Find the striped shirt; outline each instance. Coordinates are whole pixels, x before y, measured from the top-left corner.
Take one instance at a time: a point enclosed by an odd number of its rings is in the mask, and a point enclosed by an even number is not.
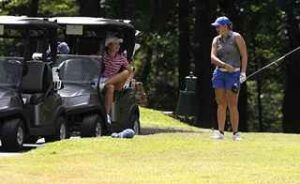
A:
[[[129,64],[127,59],[124,55],[118,54],[114,57],[111,56],[106,53],[105,53],[103,57],[103,61],[104,67],[103,77],[105,77],[109,78],[113,76],[119,72],[122,69],[126,68]]]

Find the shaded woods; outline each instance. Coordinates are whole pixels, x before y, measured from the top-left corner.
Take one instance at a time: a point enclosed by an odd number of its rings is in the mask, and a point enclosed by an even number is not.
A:
[[[6,15],[53,16],[86,16],[125,19],[130,19],[135,27],[143,33],[136,39],[142,46],[135,57],[134,64],[136,68],[136,78],[143,83],[148,95],[148,107],[163,110],[174,110],[177,102],[179,89],[184,89],[184,78],[192,69],[198,78],[197,85],[197,126],[206,127],[214,127],[216,123],[216,108],[213,90],[211,86],[211,79],[213,67],[210,62],[210,50],[212,38],[217,33],[210,25],[217,16],[227,15],[234,22],[234,29],[242,34],[246,40],[249,54],[249,64],[248,75],[278,58],[285,53],[300,45],[300,0],[244,0],[240,1],[232,0],[212,0],[208,1],[186,0],[100,0],[53,0],[49,1],[43,0],[0,0],[1,14]],[[272,67],[248,81],[242,87],[239,100],[240,122],[241,131],[252,131],[293,132],[300,133],[300,123],[299,108],[295,108],[300,104],[300,89],[298,85],[300,77],[300,51],[288,57],[280,66]]]

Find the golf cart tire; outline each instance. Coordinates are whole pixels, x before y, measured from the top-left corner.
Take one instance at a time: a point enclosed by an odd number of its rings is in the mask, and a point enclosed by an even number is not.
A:
[[[31,144],[35,144],[39,139],[39,137],[35,136],[31,136],[27,138],[26,138],[24,142],[25,143]]]
[[[103,121],[101,121],[101,117],[97,114],[89,114],[91,115],[86,115],[83,119],[80,130],[81,132],[81,137],[96,137],[103,136],[104,132],[103,125]]]
[[[57,121],[57,124],[55,128],[55,134],[50,136],[45,136],[45,141],[48,142],[52,142],[61,140],[69,138],[69,133],[67,127],[67,125],[65,119],[61,116],[59,116],[56,121]]]
[[[128,120],[129,128],[132,128],[134,131],[136,135],[142,134],[141,133],[140,121],[139,116],[140,118],[139,114],[139,110],[138,107],[134,106],[136,107],[131,108],[130,113],[129,119]]]
[[[135,133],[135,135],[140,135],[141,133],[140,123],[139,118],[135,118],[137,119],[133,122],[133,129]]]
[[[22,149],[24,141],[25,135],[25,130],[23,122],[21,119],[11,119],[9,120],[5,120],[3,125],[1,134],[2,136],[1,142],[2,144],[2,148],[6,151],[19,151]]]

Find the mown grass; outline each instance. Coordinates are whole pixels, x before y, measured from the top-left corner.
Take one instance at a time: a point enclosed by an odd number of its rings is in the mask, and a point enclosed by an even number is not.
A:
[[[49,144],[20,156],[0,158],[0,173],[1,183],[9,184],[28,183],[60,184],[61,183],[72,184],[115,183],[208,183],[214,184],[233,183],[251,184],[256,183],[266,184],[300,183],[300,139],[299,135],[275,134],[245,133],[243,141],[235,142],[231,140],[230,134],[226,134],[226,139],[222,141],[211,140],[209,131],[188,126],[163,115],[159,112],[146,109],[142,109],[142,126],[147,127],[159,127],[172,132],[168,132],[137,136],[133,139],[115,139],[108,137],[96,139],[73,139]],[[173,131],[174,127],[185,131],[177,132]]]
[[[145,134],[157,133],[161,133],[168,132],[166,133],[179,132],[188,132],[203,131],[207,131],[209,130],[201,129],[197,128],[189,125],[171,117],[163,114],[163,112],[160,112],[155,110],[144,108],[140,108],[141,114],[142,114],[141,119],[142,126],[144,135]]]

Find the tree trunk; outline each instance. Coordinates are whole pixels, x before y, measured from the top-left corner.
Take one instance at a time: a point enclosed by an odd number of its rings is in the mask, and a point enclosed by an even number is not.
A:
[[[198,105],[197,116],[197,124],[202,127],[211,128],[215,122],[215,114],[216,110],[214,104],[213,91],[211,82],[212,72],[212,67],[210,57],[211,44],[213,35],[212,34],[211,22],[212,22],[214,18],[212,15],[215,10],[217,5],[216,1],[199,1],[195,1],[196,13],[195,34],[194,41],[195,71],[198,78],[197,85],[197,101]]]
[[[190,37],[189,22],[189,0],[179,0],[179,26],[178,24],[179,30],[179,62],[178,66],[179,78],[179,89],[183,89],[185,85],[184,84],[184,78],[189,74],[190,68],[190,42],[189,35]]]
[[[127,19],[132,20],[134,18],[135,6],[135,0],[121,0],[121,12],[120,10],[121,14],[121,18],[123,19]]]
[[[32,0],[31,3],[31,5],[29,9],[29,16],[33,17],[37,17],[38,13],[39,5],[39,0]]]
[[[300,133],[300,111],[298,107],[300,103],[300,89],[298,85],[300,77],[300,51],[299,51],[288,57],[287,66],[287,77],[285,89],[285,93],[283,107],[283,131],[287,133]],[[299,1],[287,0],[285,4],[285,9],[287,16],[288,33],[290,49],[291,50],[299,46],[300,44],[300,23],[299,18],[297,21],[297,15],[298,17],[300,12],[299,8]]]
[[[261,93],[262,95],[261,88],[261,79],[257,79],[256,82],[256,86],[257,84],[256,88],[257,96],[256,95],[257,99],[258,113],[258,117],[259,131],[262,132],[264,131],[263,115],[263,108],[261,98]]]
[[[100,15],[100,1],[98,0],[77,0],[79,1],[80,11],[79,9],[80,16],[91,17],[99,17]]]

